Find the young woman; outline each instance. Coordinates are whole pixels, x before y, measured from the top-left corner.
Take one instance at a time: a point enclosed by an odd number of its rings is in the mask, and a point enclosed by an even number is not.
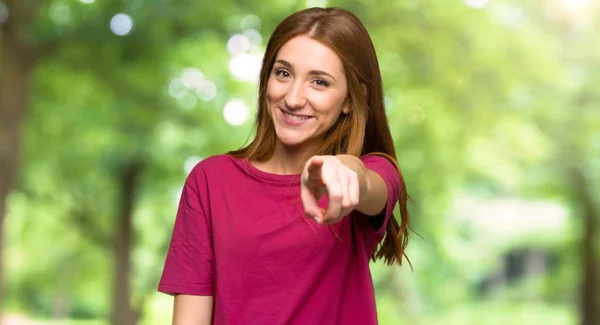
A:
[[[338,8],[312,8],[292,14],[278,25],[268,42],[260,75],[256,136],[250,144],[239,150],[205,159],[192,170],[184,185],[159,291],[175,295],[173,323],[177,325],[198,324],[235,325],[320,324],[366,325],[377,324],[374,290],[369,265],[371,259],[382,259],[389,264],[402,263],[408,238],[407,192],[395,159],[395,151],[384,108],[381,76],[373,44],[365,28],[354,14]],[[400,225],[391,214],[398,201],[400,208]]]

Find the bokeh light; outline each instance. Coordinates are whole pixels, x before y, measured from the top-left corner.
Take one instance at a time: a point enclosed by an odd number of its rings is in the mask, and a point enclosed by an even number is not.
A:
[[[189,67],[184,69],[180,77],[171,80],[168,86],[168,91],[171,96],[177,100],[186,102],[188,104],[182,103],[182,107],[187,108],[192,108],[197,102],[198,98],[204,101],[209,101],[214,99],[217,94],[217,87],[214,82],[205,78],[203,73],[197,68],[193,67]],[[195,95],[193,99],[189,98],[192,93]]]
[[[231,59],[229,63],[229,67],[230,71],[235,78],[240,81],[256,83],[259,75],[262,62],[262,57],[255,54],[245,53],[243,54],[234,55]]]
[[[233,34],[229,39],[227,43],[227,49],[229,53],[233,55],[245,53],[250,49],[250,45],[251,45],[250,39],[246,35],[242,34]]]
[[[306,0],[306,6],[307,8],[318,7],[322,7],[322,8],[327,6],[327,0]]]
[[[260,46],[262,42],[262,37],[260,33],[255,29],[248,29],[243,31],[244,35],[249,39],[250,43],[254,46]]]
[[[568,9],[581,9],[591,4],[592,0],[560,0],[561,5]]]
[[[488,0],[464,0],[464,2],[466,5],[471,7],[474,8],[480,9],[484,7],[488,4]]]
[[[196,165],[201,161],[202,161],[202,158],[198,156],[192,156],[188,158],[187,158],[184,163],[184,170],[186,174],[189,174]]]
[[[196,68],[191,67],[193,68],[188,68],[184,69],[181,79],[183,86],[184,86],[189,89],[195,89],[201,86],[202,81],[204,80],[204,76],[201,71]]]
[[[95,0],[79,0],[81,3],[86,4],[91,4],[95,2]]]
[[[176,78],[171,80],[168,87],[169,94],[174,98],[177,99],[181,99],[187,95],[188,91],[188,90],[184,85],[181,78]]]
[[[70,23],[72,19],[71,9],[66,5],[62,3],[55,3],[49,7],[49,13],[50,17],[57,25],[65,25]]]
[[[184,97],[178,100],[178,105],[185,111],[189,111],[196,107],[198,100],[197,96],[189,92],[184,96]]]
[[[216,97],[217,93],[217,88],[215,84],[211,81],[209,80],[203,80],[200,85],[200,86],[196,88],[196,93],[199,98],[204,101],[208,101],[212,100]]]
[[[261,22],[260,18],[255,15],[247,15],[241,20],[240,24],[241,30],[245,30],[252,29],[260,30],[261,28]]]
[[[249,109],[245,102],[239,99],[231,99],[225,104],[223,112],[223,116],[227,123],[234,126],[238,126],[243,124],[248,120],[250,116]]]
[[[110,28],[113,33],[118,36],[125,36],[129,34],[132,30],[134,25],[133,20],[130,16],[124,13],[118,13],[111,19],[110,24]]]
[[[511,6],[502,4],[498,4],[494,6],[493,17],[500,23],[508,27],[514,28],[518,28],[522,26],[526,23],[526,16],[524,11],[520,8],[515,6]]]

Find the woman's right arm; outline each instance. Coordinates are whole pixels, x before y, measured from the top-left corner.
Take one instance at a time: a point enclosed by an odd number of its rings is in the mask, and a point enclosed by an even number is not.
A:
[[[172,325],[211,325],[213,309],[213,296],[198,296],[181,294],[177,294],[174,299],[173,318]]]

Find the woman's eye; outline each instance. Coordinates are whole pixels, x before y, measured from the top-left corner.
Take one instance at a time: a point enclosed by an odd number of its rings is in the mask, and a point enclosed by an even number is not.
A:
[[[317,86],[324,87],[328,87],[329,85],[329,83],[322,79],[317,79],[314,81]]]
[[[285,70],[281,69],[277,69],[279,70],[276,70],[276,75],[280,77],[287,78],[290,76],[289,72]]]

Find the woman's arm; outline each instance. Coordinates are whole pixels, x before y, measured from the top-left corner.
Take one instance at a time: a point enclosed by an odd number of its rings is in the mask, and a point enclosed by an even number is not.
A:
[[[385,208],[387,200],[387,187],[385,181],[378,173],[367,168],[360,158],[349,155],[339,155],[335,156],[314,156],[306,162],[301,178],[301,196],[306,214],[320,223],[333,223],[338,222],[354,209],[368,216],[376,216]],[[319,199],[323,193],[327,193],[328,199],[327,211],[323,211],[317,204]]]
[[[362,161],[357,157],[350,155],[337,155],[336,157],[347,167],[354,171],[357,175],[360,190],[359,201],[355,209],[368,216],[376,216],[382,211],[386,204],[387,196],[387,187],[382,177],[374,171],[367,169]]]
[[[211,325],[213,309],[213,296],[199,296],[179,294],[174,297],[173,320],[172,325]]]

